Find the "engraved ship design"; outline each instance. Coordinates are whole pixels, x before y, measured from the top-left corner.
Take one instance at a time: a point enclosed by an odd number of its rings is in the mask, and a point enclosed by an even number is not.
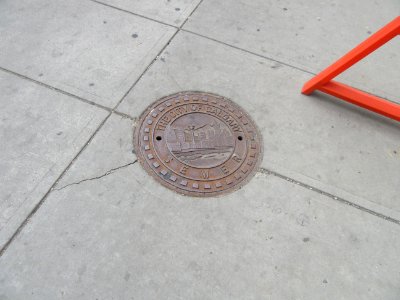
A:
[[[167,132],[167,140],[168,146],[172,153],[180,159],[186,162],[202,159],[209,159],[218,160],[226,158],[233,151],[234,145],[234,140],[232,134],[226,128],[222,128],[221,124],[215,121],[211,123],[199,126],[189,125],[183,128],[168,125]]]

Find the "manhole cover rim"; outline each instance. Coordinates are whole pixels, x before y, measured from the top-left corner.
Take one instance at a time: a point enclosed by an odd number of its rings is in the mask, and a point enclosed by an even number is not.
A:
[[[155,181],[168,189],[185,196],[206,198],[223,196],[224,195],[230,194],[240,189],[247,184],[254,176],[258,172],[263,159],[264,150],[263,147],[263,138],[257,125],[247,111],[235,102],[228,98],[211,92],[192,90],[188,90],[170,94],[166,96],[164,96],[153,102],[141,113],[135,125],[133,140],[133,144],[137,159],[147,174],[151,176]],[[257,156],[255,160],[254,165],[246,176],[237,183],[232,185],[226,189],[207,192],[189,190],[172,184],[168,181],[160,177],[159,173],[156,173],[146,160],[144,152],[141,148],[141,136],[140,131],[147,117],[161,104],[178,97],[187,96],[194,96],[192,95],[203,96],[209,96],[228,103],[233,107],[240,111],[241,115],[247,119],[252,126],[252,129],[255,133],[257,145]]]

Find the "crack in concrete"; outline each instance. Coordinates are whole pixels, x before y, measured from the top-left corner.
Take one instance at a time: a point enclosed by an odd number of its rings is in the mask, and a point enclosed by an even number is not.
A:
[[[32,217],[43,204],[47,198],[49,194],[53,191],[55,186],[64,175],[68,171],[75,161],[91,142],[93,139],[113,113],[122,114],[115,112],[117,108],[127,96],[135,86],[152,66],[157,59],[163,52],[180,30],[177,30],[171,37],[169,40],[150,63],[142,73],[135,81],[118,102],[110,111],[107,117],[102,121],[98,127],[91,136],[87,142],[78,152],[72,160],[45,194],[35,206],[11,237],[4,245],[3,248],[0,248],[0,258],[15,239],[20,233]],[[137,162],[137,160],[128,164],[128,165],[133,164]],[[18,76],[23,76],[13,72],[12,73]],[[56,90],[63,94],[64,91],[60,90]],[[126,167],[127,165],[126,165],[118,168]],[[31,78],[24,77],[29,80]],[[34,82],[39,83],[38,80]],[[194,9],[196,10],[199,5]],[[77,96],[76,99],[80,99]],[[203,0],[198,3],[200,4]]]
[[[259,168],[258,173],[267,175],[271,175],[292,183],[300,186],[309,190],[317,193],[332,199],[341,203],[355,208],[390,222],[400,225],[400,220],[395,219],[362,206],[345,199],[329,193],[315,187],[286,176],[273,171],[269,170],[265,168]]]
[[[71,183],[59,188],[55,188],[52,190],[56,191],[59,191],[64,189],[73,185],[78,185],[84,182],[88,181],[97,180],[107,176],[113,173],[118,170],[129,166],[134,164],[138,161],[136,158],[136,160],[127,164],[117,167],[113,168],[109,170],[103,174],[98,176],[93,177],[80,180],[81,181]]]

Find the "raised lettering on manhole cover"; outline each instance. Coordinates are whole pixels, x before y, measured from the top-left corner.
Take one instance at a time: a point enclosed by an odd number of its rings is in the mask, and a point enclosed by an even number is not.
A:
[[[196,196],[213,196],[238,189],[253,176],[259,165],[262,154],[262,148],[261,137],[254,123],[245,111],[228,99],[213,94],[197,92],[184,92],[162,98],[149,107],[141,116],[135,135],[135,142],[136,150],[139,160],[144,168],[163,185],[181,194]]]

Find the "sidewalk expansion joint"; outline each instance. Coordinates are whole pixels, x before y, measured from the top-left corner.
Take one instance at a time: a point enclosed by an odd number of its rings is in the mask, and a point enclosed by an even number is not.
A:
[[[49,195],[54,189],[57,184],[69,170],[74,163],[91,142],[107,121],[111,116],[114,113],[121,115],[126,115],[116,112],[117,107],[118,107],[130,92],[154,63],[161,54],[180,30],[177,30],[149,64],[139,77],[131,86],[127,91],[116,104],[112,109],[106,108],[109,113],[100,124],[88,140],[78,152],[56,180],[45,194],[35,206],[28,215],[25,219],[20,225],[11,237],[0,250],[0,257],[2,256],[11,244],[16,238],[43,204],[46,200]],[[47,85],[20,74],[8,70],[0,67],[0,69],[15,75],[32,81],[49,88],[58,91],[67,95],[70,94],[66,92]],[[71,94],[74,98],[79,99],[86,102],[87,100],[84,99]]]
[[[24,228],[44,203],[47,198],[57,184],[63,177],[66,172],[70,169],[73,164],[78,158],[83,151],[84,151],[94,138],[112,114],[112,112],[110,112],[99,125],[87,141],[70,162],[66,167],[61,173],[44,195],[39,201],[20,225],[11,237],[0,250],[0,257],[2,256],[11,244]]]
[[[160,24],[178,29],[180,27],[163,22],[159,20],[154,19],[131,11],[120,8],[116,6],[105,3],[101,1],[95,0],[90,0],[90,1],[103,6],[107,7],[126,13],[136,16],[140,18],[146,19]]]
[[[226,46],[249,54],[271,61],[284,65],[311,75],[316,75],[316,73],[288,63],[281,61],[275,59],[252,51],[230,44],[208,36],[183,28],[183,27],[187,22],[193,14],[202,3],[205,0],[201,0],[197,5],[192,11],[190,15],[184,21],[181,26],[175,26],[152,18],[130,11],[96,0],[89,0],[95,3],[126,13],[142,18],[164,25],[170,27],[174,28],[178,30],[178,32],[181,31],[192,34],[197,36]]]
[[[345,199],[329,193],[315,187],[307,184],[288,177],[279,173],[263,168],[261,168],[257,171],[262,174],[271,175],[292,183],[300,186],[309,190],[317,193],[332,199],[341,203],[347,205],[385,220],[400,225],[400,220],[395,219],[393,218],[374,211]]]
[[[58,88],[52,86],[37,80],[8,69],[5,68],[0,66],[0,70],[20,78],[30,81],[43,87],[51,90],[65,95],[73,98],[85,103],[110,112],[112,111],[112,108],[107,107],[90,100],[81,97],[71,93]]]
[[[137,122],[137,118],[125,113],[115,110],[113,110],[112,113],[120,116],[124,118],[130,119],[130,120],[134,122],[132,123],[136,123]]]
[[[192,34],[197,36],[220,44],[229,47],[249,54],[277,63],[291,68],[311,75],[315,75],[317,74],[313,72],[302,68],[297,66],[292,65],[288,63],[275,59],[271,57],[260,54],[240,47],[227,43],[211,37],[189,30],[185,29],[181,29],[181,31]]]
[[[84,179],[77,182],[71,183],[59,188],[53,188],[52,191],[59,191],[64,189],[73,185],[78,185],[84,182],[89,181],[97,180],[107,176],[119,170],[127,167],[136,163],[137,162],[137,158],[136,160],[127,164],[117,167],[111,169],[101,175],[89,178]]]

